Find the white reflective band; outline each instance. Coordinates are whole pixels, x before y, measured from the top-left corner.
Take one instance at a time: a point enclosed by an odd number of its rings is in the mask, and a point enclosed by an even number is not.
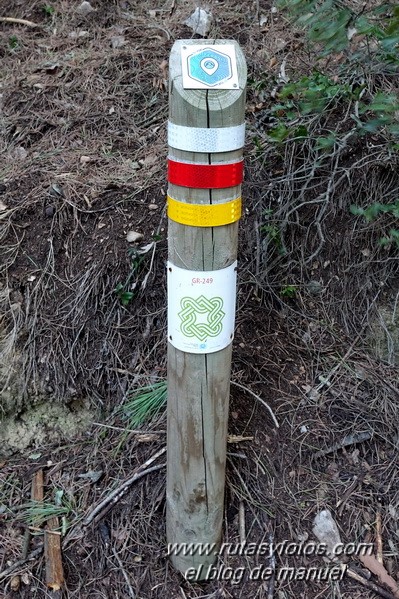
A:
[[[174,124],[168,121],[168,145],[176,149],[192,152],[199,152],[210,153],[234,151],[243,147],[245,142],[245,124],[230,127],[212,128],[187,127]]]
[[[237,261],[223,269],[212,271],[193,271],[180,268],[168,261],[167,265],[168,275],[168,341],[176,348],[187,353],[206,354],[222,350],[232,342],[234,333]]]

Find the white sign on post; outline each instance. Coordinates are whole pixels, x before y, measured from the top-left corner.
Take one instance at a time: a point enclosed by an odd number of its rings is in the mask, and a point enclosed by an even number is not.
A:
[[[167,266],[168,276],[168,340],[176,348],[187,353],[204,354],[211,353],[224,349],[233,341],[234,333],[237,261],[225,269],[211,271],[193,271],[180,268],[168,262]]]
[[[239,85],[235,47],[231,44],[218,44],[214,45],[200,45],[182,46],[181,50],[183,89],[238,89]]]

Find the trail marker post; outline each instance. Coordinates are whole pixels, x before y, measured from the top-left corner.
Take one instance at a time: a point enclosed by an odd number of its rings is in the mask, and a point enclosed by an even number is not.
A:
[[[189,578],[197,580],[207,579],[207,570],[215,560],[221,541],[224,500],[226,451],[232,341],[234,333],[238,223],[241,213],[241,188],[243,165],[246,65],[241,49],[235,41],[179,40],[173,46],[170,57],[169,85],[168,162],[168,215],[169,219],[168,296],[168,409],[166,527],[169,552],[173,565]]]

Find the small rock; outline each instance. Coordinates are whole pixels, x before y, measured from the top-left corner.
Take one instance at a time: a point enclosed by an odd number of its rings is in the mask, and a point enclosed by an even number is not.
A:
[[[137,242],[142,240],[144,236],[140,233],[135,231],[129,231],[126,236],[126,240],[130,243],[132,243]]]
[[[1,201],[0,202],[0,212],[3,211],[7,210],[8,207]]]
[[[154,210],[158,209],[158,205],[156,204],[149,204],[148,207],[149,210]]]
[[[312,280],[307,283],[306,287],[308,291],[311,295],[318,295],[323,291],[323,287],[321,283],[320,282],[315,280]]]
[[[308,393],[307,395],[310,401],[315,402],[316,402],[319,400],[320,396],[320,394],[317,388],[311,388]]]
[[[77,12],[83,16],[86,16],[95,10],[92,6],[89,1],[84,0],[79,6],[77,9]]]
[[[201,8],[197,7],[187,20],[183,23],[193,30],[194,34],[197,34],[203,37],[206,37],[210,30],[212,23],[213,18],[211,13],[208,12]]]
[[[55,211],[55,209],[53,205],[47,205],[45,209],[45,213],[46,217],[52,217],[54,215]]]
[[[120,35],[116,36],[113,36],[111,39],[111,47],[115,49],[123,47],[126,43],[124,36]]]
[[[80,30],[76,31],[73,31],[69,33],[68,37],[72,39],[76,39],[85,37],[89,35],[89,32],[85,30]]]
[[[88,479],[90,482],[95,483],[99,481],[103,474],[103,470],[96,470],[98,471],[93,470],[89,470],[88,472],[81,474],[78,475],[78,478],[84,479]]]
[[[62,186],[58,185],[57,183],[53,183],[50,187],[49,194],[50,196],[55,197],[60,197],[65,198],[65,194],[63,189]]]
[[[328,552],[330,556],[334,556],[334,550],[337,545],[341,543],[340,533],[330,511],[326,509],[318,513],[314,519],[313,528],[313,533],[320,542],[321,543],[325,543]]]
[[[302,434],[306,434],[304,433],[308,432],[308,427],[306,425],[302,425],[300,428],[301,435]]]
[[[80,158],[81,165],[82,164],[86,164],[90,162],[91,162],[91,158],[89,156],[83,155]]]
[[[10,587],[13,592],[17,592],[20,588],[20,586],[21,580],[19,575],[17,575],[12,577],[10,583]]]
[[[25,160],[28,155],[28,153],[23,146],[17,146],[12,153],[13,158],[17,160]]]

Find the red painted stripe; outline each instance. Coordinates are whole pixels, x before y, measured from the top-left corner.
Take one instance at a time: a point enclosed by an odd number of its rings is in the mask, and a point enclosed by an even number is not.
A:
[[[243,178],[243,161],[229,164],[215,164],[211,165],[205,164],[196,164],[180,162],[168,159],[168,181],[175,185],[192,188],[214,189],[231,187],[241,185]]]

